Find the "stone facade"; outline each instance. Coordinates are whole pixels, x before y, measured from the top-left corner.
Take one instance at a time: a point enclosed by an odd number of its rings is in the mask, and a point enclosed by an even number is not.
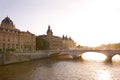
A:
[[[75,47],[75,43],[71,38],[67,38],[67,36],[65,37],[63,36],[62,38],[57,36],[54,36],[52,30],[51,28],[50,30],[50,25],[48,26],[47,35],[42,35],[38,37],[41,37],[46,40],[48,41],[50,51],[51,50],[60,50],[69,49],[73,49]]]
[[[31,33],[28,31],[27,32],[21,31],[15,27],[15,26],[12,21],[9,17],[6,17],[6,18],[2,20],[0,27],[0,51],[15,51],[19,52],[28,51],[35,51],[36,49],[36,39],[35,35]]]

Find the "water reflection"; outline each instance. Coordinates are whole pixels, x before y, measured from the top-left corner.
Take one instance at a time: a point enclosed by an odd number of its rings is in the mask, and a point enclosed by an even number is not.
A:
[[[107,56],[104,55],[104,54],[96,52],[86,52],[82,54],[82,58],[87,61],[97,61],[102,62],[106,60]]]
[[[39,60],[28,62],[17,64],[2,66],[0,66],[0,80],[120,80],[120,65],[115,65],[111,66],[103,64],[104,63],[92,62],[82,62],[74,60],[62,61],[53,60],[49,59],[45,59],[47,60]]]
[[[109,71],[107,70],[98,70],[97,75],[97,80],[111,80],[111,75]]]

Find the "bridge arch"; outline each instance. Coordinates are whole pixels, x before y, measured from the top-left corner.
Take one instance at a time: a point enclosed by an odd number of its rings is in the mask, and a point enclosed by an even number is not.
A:
[[[112,57],[112,61],[116,62],[120,61],[120,54],[116,54]]]
[[[80,58],[79,59],[83,60],[82,59],[81,55],[82,57],[82,53],[83,54],[87,52],[95,52],[103,54],[107,56],[107,57],[105,61],[106,62],[110,62],[111,63],[112,62],[112,58],[117,54],[118,55],[120,55],[120,50],[80,50],[75,53],[77,53],[76,56]]]
[[[116,55],[120,55],[120,52],[116,52],[114,51],[112,52],[107,52],[105,53],[107,57],[106,62],[111,62],[112,63],[114,55],[115,56]]]
[[[87,60],[90,61],[88,60],[93,61],[102,62],[106,60],[107,56],[105,54],[98,52],[94,52],[90,51],[92,52],[86,52],[77,54],[76,57],[78,59],[83,60],[81,61],[86,60]]]

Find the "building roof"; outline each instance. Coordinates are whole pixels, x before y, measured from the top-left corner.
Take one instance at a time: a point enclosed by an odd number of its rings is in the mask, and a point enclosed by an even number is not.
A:
[[[11,29],[15,29],[15,27],[11,19],[7,16],[8,17],[6,17],[2,20],[1,25],[0,27],[5,28]]]

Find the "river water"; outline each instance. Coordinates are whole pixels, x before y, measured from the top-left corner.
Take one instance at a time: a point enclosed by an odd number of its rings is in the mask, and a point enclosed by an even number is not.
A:
[[[42,59],[43,60],[33,60],[35,61],[21,63],[8,65],[2,66],[0,66],[0,80],[120,80],[120,62],[107,63],[91,61],[87,61],[71,60],[65,60],[59,61],[61,60]]]

